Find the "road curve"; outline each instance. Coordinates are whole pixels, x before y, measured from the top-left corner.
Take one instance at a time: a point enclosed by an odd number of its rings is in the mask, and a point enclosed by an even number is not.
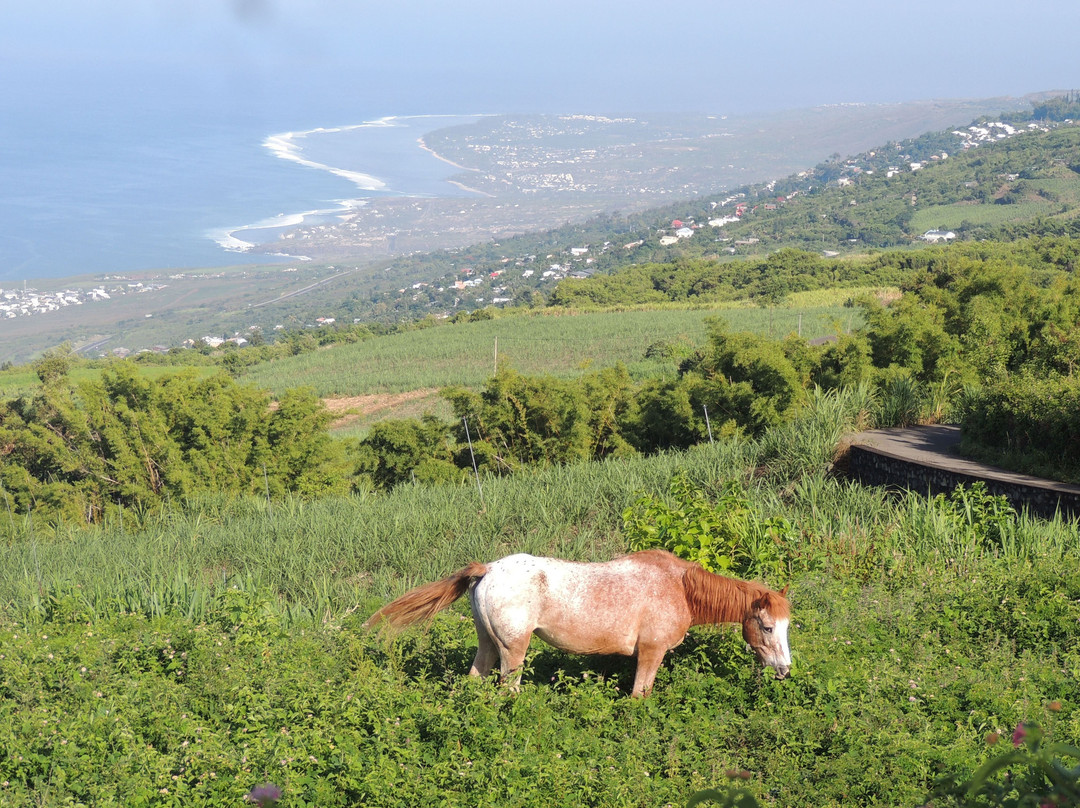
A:
[[[931,480],[931,488],[941,491],[961,482],[967,484],[979,480],[984,481],[991,492],[1006,494],[1015,506],[1032,505],[1035,511],[1046,513],[1051,502],[1069,512],[1080,513],[1080,486],[1055,481],[1016,472],[962,457],[957,453],[961,435],[959,425],[932,425],[903,428],[877,429],[849,435],[847,439],[854,451],[870,453],[899,463],[872,461],[878,470],[869,474],[862,471],[867,466],[853,455],[850,465],[855,476],[873,483],[895,484],[915,490],[927,491],[926,481]],[[894,479],[875,479],[883,474]],[[913,471],[911,467],[922,468],[923,472]],[[888,472],[891,464],[894,471]]]

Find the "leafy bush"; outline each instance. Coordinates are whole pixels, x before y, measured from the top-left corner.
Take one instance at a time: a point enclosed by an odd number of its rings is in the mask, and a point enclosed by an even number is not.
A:
[[[50,361],[42,388],[33,396],[0,403],[0,481],[14,513],[33,513],[48,519],[94,523],[115,510],[144,511],[169,500],[180,502],[201,492],[258,493],[271,498],[294,492],[307,496],[342,489],[338,451],[325,430],[330,416],[311,390],[294,390],[283,395],[274,409],[266,392],[238,384],[223,372],[205,379],[190,371],[149,379],[139,374],[133,363],[121,363],[103,371],[100,380],[71,385],[57,361]]]
[[[443,394],[451,403],[458,418],[467,419],[473,434],[466,436],[464,423],[454,428],[458,444],[464,448],[467,438],[489,450],[479,453],[496,461],[489,470],[500,474],[528,464],[563,464],[578,460],[600,459],[633,451],[621,434],[621,417],[629,403],[630,379],[624,368],[617,367],[570,381],[538,376],[526,376],[502,367],[479,394],[462,387],[450,387]]]
[[[1054,466],[1066,468],[1074,467],[1080,454],[1080,375],[1039,377],[1013,373],[979,390],[970,391],[963,401],[963,430],[965,447],[1029,453]]]
[[[936,784],[927,804],[938,806],[959,806],[966,808],[980,806],[1072,806],[1080,804],[1080,747],[1062,742],[1051,742],[1041,726],[1033,721],[1018,724],[1012,736],[1013,749],[987,761],[966,780],[957,774],[948,775]],[[986,741],[993,747],[999,740],[998,733],[991,733]],[[1048,708],[1055,712],[1061,709],[1061,702],[1052,702]],[[1070,759],[1073,765],[1069,765],[1062,759]]]
[[[655,548],[665,549],[684,559],[696,562],[709,571],[759,574],[779,572],[783,567],[780,549],[780,537],[786,538],[795,531],[790,523],[782,517],[763,519],[752,509],[746,489],[736,481],[727,481],[715,503],[709,500],[704,490],[692,484],[685,474],[677,473],[670,482],[669,497],[675,503],[670,505],[651,496],[643,496],[623,512],[623,531],[630,549],[634,551]]]
[[[450,427],[431,416],[426,416],[420,420],[412,419],[386,420],[373,425],[368,436],[361,442],[357,454],[357,472],[367,477],[376,488],[388,489],[398,484],[411,481],[424,483],[439,482],[460,482],[463,472],[453,463],[454,453],[450,443]]]

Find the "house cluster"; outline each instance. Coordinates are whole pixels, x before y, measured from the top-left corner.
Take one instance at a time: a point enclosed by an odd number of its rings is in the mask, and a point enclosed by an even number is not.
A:
[[[1009,124],[1001,122],[991,122],[970,126],[965,130],[954,130],[953,134],[960,137],[963,149],[975,148],[980,145],[1006,139],[1026,131],[1049,131],[1049,127],[1033,122],[1019,129]]]
[[[0,290],[0,316],[7,318],[45,313],[74,305],[81,305],[83,301],[82,296],[76,290],[65,290],[57,292],[40,293],[36,290],[30,289],[22,290]]]
[[[598,148],[594,146],[597,132],[620,132],[608,128],[649,124],[631,118],[572,115],[553,118],[544,117],[502,121],[497,128],[455,137],[455,146],[466,150],[470,156],[455,161],[472,166],[476,172],[469,184],[475,187],[513,188],[521,193],[534,195],[596,192],[600,190],[635,196],[656,196],[682,192],[692,186],[673,187],[673,176],[680,174],[678,167],[666,167],[662,170],[634,168],[624,160],[627,150],[634,152],[642,147],[635,142],[620,142],[619,137]],[[619,161],[620,168],[612,168],[612,160]]]
[[[182,346],[186,348],[192,348],[200,343],[212,348],[217,348],[228,343],[234,344],[239,347],[246,345],[249,341],[238,333],[230,337],[219,337],[207,335],[197,340],[191,339],[187,339],[182,342]]]
[[[43,292],[32,288],[12,289],[0,289],[0,318],[10,319],[22,316],[39,315],[90,302],[104,301],[123,295],[154,291],[164,288],[164,284],[130,282],[122,278],[110,278],[111,283],[103,283],[90,289],[66,289],[58,291]]]
[[[687,239],[693,237],[696,230],[701,227],[691,219],[685,222],[676,218],[671,223],[671,233],[662,235],[659,242],[663,246],[669,246],[676,243],[682,239]],[[667,229],[659,231],[662,233],[667,233]]]

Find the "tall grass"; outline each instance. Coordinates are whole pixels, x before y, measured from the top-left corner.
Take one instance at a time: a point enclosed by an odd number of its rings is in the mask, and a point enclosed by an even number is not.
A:
[[[474,484],[435,487],[403,486],[387,494],[267,503],[258,497],[233,500],[212,497],[87,528],[50,528],[31,521],[0,523],[0,536],[5,536],[5,564],[0,565],[0,614],[19,620],[40,618],[58,609],[80,611],[91,617],[124,612],[180,614],[197,620],[219,606],[221,594],[231,587],[268,593],[273,609],[290,619],[322,620],[369,608],[413,585],[448,574],[471,560],[486,560],[521,551],[581,560],[606,559],[626,550],[620,514],[643,494],[664,497],[679,470],[704,489],[718,491],[725,480],[742,479],[762,517],[785,516],[803,536],[800,552],[836,559],[838,551],[898,568],[954,569],[988,558],[1016,564],[1035,559],[1063,559],[1080,550],[1077,524],[1060,519],[1048,522],[1021,514],[993,543],[973,538],[960,521],[919,495],[896,496],[829,476],[827,469],[841,435],[868,407],[865,392],[818,394],[801,419],[756,441],[722,441],[683,452],[550,468],[484,481],[483,504]]]
[[[871,425],[872,413],[876,406],[875,392],[867,382],[852,387],[838,388],[826,391],[818,387],[812,391],[801,414],[794,420],[767,431],[760,440],[761,453],[760,460],[774,476],[791,479],[824,466],[832,461],[845,434],[867,428]]]
[[[876,422],[883,427],[907,427],[919,423],[923,411],[921,387],[915,380],[907,376],[894,376],[885,381],[881,388],[878,406],[876,412]]]
[[[278,393],[289,387],[311,386],[323,397],[399,392],[455,384],[478,387],[493,374],[496,364],[508,364],[520,372],[567,378],[622,362],[635,377],[658,374],[671,364],[644,358],[649,346],[662,341],[701,345],[706,339],[706,317],[723,316],[733,331],[749,331],[783,336],[801,329],[804,338],[823,336],[861,324],[861,310],[832,305],[801,310],[786,308],[642,309],[614,312],[568,312],[549,308],[533,313],[410,331],[279,360],[252,367],[242,379]]]

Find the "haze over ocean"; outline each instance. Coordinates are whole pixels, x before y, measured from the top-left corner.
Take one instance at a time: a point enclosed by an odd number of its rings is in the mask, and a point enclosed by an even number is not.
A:
[[[777,0],[771,4],[715,3],[679,10],[659,2],[509,4],[478,0],[449,5],[426,0],[385,4],[323,0],[112,0],[106,4],[53,0],[49,3],[7,2],[0,34],[0,285],[36,278],[163,267],[213,266],[240,262],[245,256],[224,250],[212,237],[222,231],[304,211],[337,209],[337,202],[364,196],[350,179],[277,157],[264,143],[271,135],[354,125],[398,115],[563,112],[608,114],[678,111],[731,114],[838,103],[1014,95],[1080,86],[1080,66],[1073,41],[1080,24],[1080,5],[1070,0],[1035,0],[1025,4],[964,0],[944,4],[918,0],[898,8],[852,0]],[[374,176],[395,190],[437,194],[449,168],[412,146],[427,122],[407,121],[418,129],[367,128],[303,139],[308,148],[357,154],[346,169]],[[1025,56],[1024,31],[1038,39],[1038,56]]]

